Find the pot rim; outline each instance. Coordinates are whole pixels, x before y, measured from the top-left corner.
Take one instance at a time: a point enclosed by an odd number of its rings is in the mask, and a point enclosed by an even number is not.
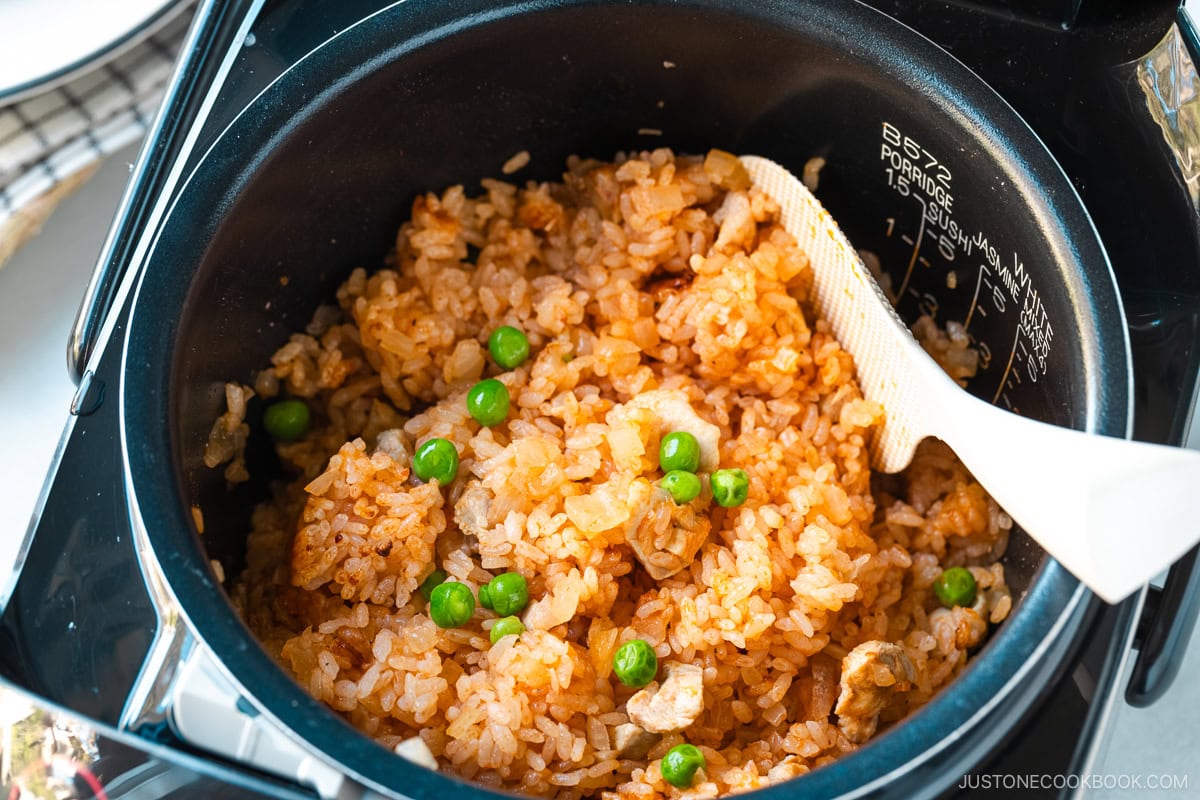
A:
[[[145,533],[143,568],[158,574],[192,632],[218,655],[227,674],[264,713],[368,787],[418,798],[467,789],[487,794],[507,795],[442,773],[416,768],[400,758],[380,758],[368,738],[311,696],[273,661],[246,627],[207,567],[207,558],[193,530],[184,491],[177,480],[165,482],[179,463],[170,426],[145,422],[170,418],[174,349],[161,344],[174,341],[175,317],[145,312],[170,277],[149,267],[160,244],[179,233],[190,213],[213,213],[212,208],[188,209],[196,183],[211,183],[210,172],[236,178],[226,185],[241,186],[261,156],[271,151],[280,122],[317,113],[327,99],[367,71],[459,30],[518,15],[551,12],[571,2],[540,0],[495,4],[472,0],[439,25],[403,24],[389,18],[400,5],[413,18],[420,0],[393,3],[337,34],[298,61],[258,95],[211,144],[170,205],[136,284],[122,355],[120,426],[130,504]],[[971,739],[975,750],[991,748],[1005,731],[980,732],[983,721],[1011,701],[1022,711],[1037,693],[1034,671],[1044,674],[1068,648],[1099,601],[1052,559],[1047,558],[1009,619],[961,675],[922,708],[857,751],[803,777],[803,790],[819,797],[865,797],[877,794],[906,776],[931,793],[943,787],[930,777],[931,761],[951,747]],[[1125,374],[1121,386],[1094,377],[1087,390],[1086,429],[1127,436],[1132,421],[1132,368],[1128,335],[1114,277],[1097,234],[1073,186],[1035,134],[1008,104],[952,56],[902,24],[858,2],[836,10],[837,25],[887,31],[887,48],[877,41],[862,44],[860,58],[882,62],[903,61],[928,69],[944,106],[988,131],[994,147],[986,155],[1001,160],[1030,184],[1054,188],[1041,196],[1040,211],[1062,222],[1051,227],[1076,232],[1069,251],[1088,250],[1077,259],[1093,265],[1090,274],[1076,274],[1077,291],[1103,293],[1120,320],[1119,333],[1099,329],[1085,333],[1108,340],[1093,343],[1090,375]],[[720,12],[777,15],[833,20],[833,9],[754,9],[718,0],[697,0],[691,5]],[[249,165],[222,147],[233,137],[247,138],[254,130],[267,131]],[[371,55],[347,71],[337,70],[336,54],[348,46]],[[758,796],[779,800],[800,786],[792,783],[757,790]],[[299,108],[290,99],[294,85],[324,87],[304,95]],[[400,28],[416,27],[395,43],[384,32],[393,21]],[[319,79],[332,69],[339,77],[332,84]],[[183,298],[184,286],[170,288]]]

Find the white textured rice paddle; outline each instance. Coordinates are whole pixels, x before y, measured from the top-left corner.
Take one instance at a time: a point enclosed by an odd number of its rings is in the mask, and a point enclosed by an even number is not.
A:
[[[854,356],[859,382],[866,397],[883,405],[887,419],[875,442],[874,465],[886,473],[907,467],[920,440],[933,435],[946,442],[1009,515],[1071,572],[1104,600],[1118,602],[1164,569],[1200,539],[1200,452],[1084,433],[1027,419],[981,401],[958,387],[924,351],[903,324],[854,250],[828,213],[797,178],[778,164],[759,157],[741,158],[755,185],[780,202],[783,224],[807,253],[813,267],[815,301],[843,347]]]

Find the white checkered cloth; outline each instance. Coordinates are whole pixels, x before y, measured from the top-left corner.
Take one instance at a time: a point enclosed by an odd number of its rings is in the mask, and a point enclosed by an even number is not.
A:
[[[116,151],[142,139],[151,124],[172,71],[175,58],[190,21],[190,14],[183,13],[124,54],[68,83],[31,98],[0,108],[0,231],[21,212],[62,184]]]

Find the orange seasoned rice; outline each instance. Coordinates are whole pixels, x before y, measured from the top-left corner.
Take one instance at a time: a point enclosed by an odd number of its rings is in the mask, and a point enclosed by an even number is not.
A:
[[[963,669],[971,652],[1012,607],[1001,558],[1012,523],[942,444],[927,442],[905,476],[873,481],[866,444],[885,411],[861,396],[852,361],[808,303],[809,261],[777,222],[778,208],[725,153],[686,158],[662,149],[600,162],[572,158],[562,183],[482,181],[483,193],[470,197],[460,185],[418,197],[383,270],[354,272],[304,332],[293,334],[250,388],[231,384],[229,410],[214,427],[213,456],[233,461],[230,479],[244,478],[245,405],[251,396],[304,398],[314,418],[306,437],[276,449],[296,477],[254,511],[245,569],[231,588],[239,609],[256,634],[305,688],[388,749],[419,736],[442,769],[492,787],[553,797],[661,798],[684,795],[659,773],[663,753],[684,740],[701,748],[707,763],[687,797],[711,797],[789,780],[849,752],[926,701]],[[712,459],[750,475],[749,501],[729,510],[713,503],[707,484],[696,501],[664,512],[696,548],[676,574],[655,581],[633,546],[646,519],[647,486],[657,482],[659,437],[680,425],[719,432]],[[649,642],[666,670],[693,665],[702,673],[702,707],[684,728],[646,737],[642,751],[626,746],[634,692],[613,677],[612,653],[633,637]],[[519,571],[530,584],[524,634],[488,641],[496,615],[479,607],[464,626],[445,630],[432,623],[418,585],[438,567],[475,591],[500,572]],[[413,449],[431,437],[445,437],[460,451],[458,476],[448,487],[418,482],[410,472]],[[503,381],[514,408],[502,425],[481,428],[466,412],[465,391],[485,376]],[[980,589],[975,607],[944,609],[930,588],[943,568],[968,565]],[[516,326],[530,338],[531,358],[509,372],[488,357],[487,336],[502,324]],[[973,371],[966,341],[931,327],[920,335],[958,378]],[[852,665],[865,648],[884,647],[906,667],[864,683]],[[878,695],[878,719],[851,704],[847,686]]]

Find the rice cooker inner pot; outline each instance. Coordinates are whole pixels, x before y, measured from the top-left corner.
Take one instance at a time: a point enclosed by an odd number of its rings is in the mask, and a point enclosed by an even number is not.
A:
[[[241,114],[200,163],[174,207],[142,279],[128,336],[122,403],[132,488],[162,576],[194,630],[259,706],[379,791],[419,798],[466,789],[459,782],[388,757],[290,681],[250,637],[207,566],[217,558],[231,577],[241,566],[250,509],[277,468],[269,442],[256,431],[247,452],[253,481],[230,494],[220,471],[205,468],[200,457],[227,380],[253,381],[253,375],[355,267],[379,265],[417,193],[459,182],[471,190],[515,153],[528,149],[533,160],[519,178],[557,179],[569,154],[611,158],[615,152],[669,146],[682,153],[712,148],[770,156],[799,173],[812,156],[825,158],[818,194],[857,246],[875,253],[902,294],[899,309],[907,318],[934,311],[940,321],[973,317],[971,329],[992,359],[970,390],[1051,422],[1122,435],[1127,421],[1129,363],[1116,293],[1103,251],[1079,202],[1053,160],[1007,106],[950,57],[906,28],[865,7],[844,3],[443,3],[409,0],[344,31],[298,64]],[[952,778],[999,739],[1071,645],[1084,603],[1075,581],[1023,536],[1016,536],[1006,561],[1010,583],[1025,596],[967,673],[921,712],[853,755],[802,779],[813,796],[833,796],[885,777],[920,793]],[[997,381],[1015,340],[1034,353],[1017,380]],[[206,535],[196,536],[189,509],[204,508]]]

